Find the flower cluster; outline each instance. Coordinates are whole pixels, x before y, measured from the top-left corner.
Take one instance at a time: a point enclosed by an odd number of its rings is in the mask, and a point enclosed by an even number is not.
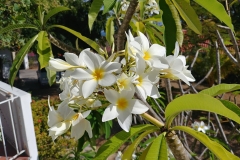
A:
[[[198,131],[201,132],[205,133],[207,132],[205,131],[210,129],[210,126],[206,126],[204,122],[202,120],[200,123],[195,121],[192,125],[191,125],[193,129]]]
[[[189,85],[189,81],[194,81],[193,75],[187,69],[185,57],[177,54],[180,50],[177,42],[174,55],[166,56],[166,51],[165,47],[155,44],[150,45],[148,39],[143,33],[139,32],[139,36],[134,37],[130,31],[127,35],[127,43],[124,56],[120,63],[117,58],[124,55],[121,53],[116,53],[109,57],[107,55],[101,55],[94,53],[89,49],[83,50],[78,56],[72,53],[64,53],[65,60],[51,58],[49,62],[49,69],[56,71],[65,71],[64,77],[60,81],[60,88],[62,91],[59,96],[62,102],[56,110],[49,104],[50,109],[48,117],[49,134],[54,139],[58,136],[64,133],[71,128],[71,136],[78,140],[86,130],[90,138],[92,135],[91,124],[86,118],[92,111],[101,108],[105,109],[101,120],[105,122],[116,118],[122,129],[128,132],[132,122],[132,114],[140,114],[145,113],[149,108],[143,102],[148,96],[154,98],[159,98],[160,96],[157,86],[160,77],[175,79],[181,79]],[[108,101],[103,106],[100,100]],[[141,101],[135,97],[142,97]]]

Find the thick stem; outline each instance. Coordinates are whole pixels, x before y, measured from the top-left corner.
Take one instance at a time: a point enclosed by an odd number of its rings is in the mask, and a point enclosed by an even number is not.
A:
[[[54,37],[50,34],[49,33],[49,37],[48,37],[50,42],[59,48],[67,52],[78,54],[80,53],[80,51],[68,45]]]
[[[138,0],[131,0],[125,16],[121,25],[118,31],[117,38],[117,51],[123,50],[124,48],[125,36],[125,32],[128,28],[130,21],[132,17],[135,12],[135,10],[138,4]]]
[[[176,160],[190,160],[191,156],[186,150],[182,143],[174,131],[169,132],[166,136],[166,140],[168,144],[169,148],[170,148]]]

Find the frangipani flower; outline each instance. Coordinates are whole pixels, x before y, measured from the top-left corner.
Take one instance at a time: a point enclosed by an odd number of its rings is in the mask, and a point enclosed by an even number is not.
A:
[[[77,113],[73,111],[74,110],[68,107],[68,102],[69,101],[65,100],[59,106],[57,110],[56,110],[49,104],[49,108],[50,108],[48,116],[48,126],[50,127],[49,132],[49,137],[50,135],[54,141],[58,136],[59,136],[63,134],[72,126],[71,133],[71,137],[77,139],[78,139],[84,134],[85,130],[87,131],[90,138],[92,137],[92,131],[91,127],[90,122],[85,119],[90,113],[90,111],[88,111],[81,113]]]
[[[112,73],[118,71],[120,68],[121,64],[117,62],[110,62],[104,61],[103,57],[100,56],[89,51],[85,54],[83,56],[84,63],[85,63],[88,68],[88,69],[77,68],[71,75],[71,77],[72,77],[79,80],[84,80],[82,87],[82,89],[83,97],[86,98],[93,93],[93,92],[97,87],[98,84],[102,86],[110,86],[116,82],[116,76]]]
[[[195,78],[194,78],[189,70],[187,70],[186,62],[186,58],[184,56],[180,55],[178,55],[179,53],[179,46],[177,41],[175,44],[175,48],[174,55],[170,55],[165,58],[162,57],[161,60],[164,63],[170,66],[166,69],[163,69],[159,72],[163,75],[160,77],[167,78],[175,80],[173,79],[179,79],[183,80],[186,84],[190,85],[189,81],[190,82],[196,81],[195,80]]]
[[[148,95],[149,96],[153,98],[159,98],[160,96],[160,95],[156,86],[155,85],[159,80],[158,75],[158,71],[155,70],[146,72],[146,73],[144,72],[146,67],[146,65],[142,57],[138,56],[137,55],[136,64],[136,71],[134,78],[133,76],[133,81],[132,81],[135,85],[137,93],[141,94],[145,100],[146,99]]]
[[[66,60],[67,61],[65,61],[61,59],[55,59],[50,57],[49,64],[49,69],[56,71],[61,71],[73,69],[80,67],[85,67],[85,65],[82,60],[82,56],[86,53],[85,52],[90,50],[91,49],[86,49],[82,51],[79,55],[80,56],[75,55],[77,54],[71,53],[66,52],[64,55],[64,56]]]
[[[117,91],[110,89],[111,90],[104,89],[104,93],[107,100],[111,103],[105,110],[103,114],[102,121],[104,122],[117,118],[118,122],[122,129],[126,131],[128,133],[132,122],[132,114],[140,114],[145,113],[148,109],[148,107],[144,105],[141,101],[136,99],[132,99],[134,92],[133,90],[128,91],[124,90],[122,92],[118,93]]]
[[[195,121],[192,125],[191,125],[193,129],[198,131],[201,132],[205,133],[207,132],[205,131],[210,129],[210,126],[206,126],[204,122],[202,120],[200,123]]]
[[[125,90],[130,90],[134,89],[134,87],[132,83],[132,77],[128,77],[125,73],[120,74],[122,75],[117,79],[117,84],[120,91]]]
[[[143,33],[139,32],[139,36],[135,38],[135,42],[136,40],[140,45],[135,44],[137,43],[130,43],[131,46],[135,47],[138,51],[138,52],[141,56],[146,62],[150,67],[161,69],[167,68],[168,66],[167,64],[163,64],[160,59],[160,58],[165,56],[166,54],[166,48],[157,44],[152,44],[154,45],[149,46],[149,42],[147,38]]]

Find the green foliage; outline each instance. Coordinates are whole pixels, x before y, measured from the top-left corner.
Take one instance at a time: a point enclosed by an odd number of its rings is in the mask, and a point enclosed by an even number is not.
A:
[[[150,147],[147,153],[145,158],[147,159],[158,160],[168,160],[167,150],[167,146],[165,138],[164,133],[161,134],[154,140],[150,146]]]
[[[48,159],[59,159],[66,155],[66,154],[72,150],[73,150],[76,145],[76,144],[75,140],[69,138],[70,134],[68,133],[64,135],[59,137],[58,139],[53,142],[51,137],[49,136],[48,135],[48,130],[49,128],[47,124],[47,118],[49,110],[48,103],[46,99],[41,99],[43,100],[33,100],[31,105],[32,107],[32,112],[33,116],[34,126],[37,142],[37,143],[39,158],[43,160]],[[54,99],[50,101],[54,104],[50,105],[55,106],[60,103],[59,99]]]
[[[94,22],[97,16],[99,11],[103,4],[103,0],[93,0],[93,2],[92,2],[90,10],[88,14],[88,22],[89,28],[91,31]]]
[[[225,159],[238,160],[239,158],[228,151],[222,146],[218,143],[209,139],[207,135],[203,133],[196,131],[191,128],[184,126],[176,126],[171,129],[173,130],[180,130],[185,132],[191,135],[195,138],[197,139],[206,146],[207,146],[209,150],[210,150],[220,159]]]
[[[114,41],[114,36],[113,38],[114,32],[114,20],[113,22],[114,18],[115,17],[112,17],[108,18],[106,25],[106,38],[109,44],[112,45]]]
[[[202,26],[199,19],[198,18],[198,17],[194,10],[190,5],[189,3],[184,0],[173,0],[173,2],[175,6],[178,10],[181,16],[185,21],[189,27],[190,28],[195,32],[198,34],[201,34],[202,32]]]
[[[13,86],[14,81],[17,73],[22,63],[25,56],[28,52],[34,43],[38,36],[37,34],[36,36],[35,36],[27,42],[25,46],[20,49],[10,69],[10,72],[9,83]]]
[[[240,89],[240,85],[238,84],[218,84],[220,85],[213,86],[213,87],[202,90],[200,93],[205,94],[212,96],[214,96],[219,95],[224,93],[229,92]]]
[[[234,30],[231,20],[230,16],[226,13],[224,6],[216,0],[193,0],[207,10],[212,14],[218,18],[219,20],[224,22],[230,29]]]
[[[133,143],[126,148],[123,154],[122,160],[123,159],[130,159],[132,158],[132,154],[134,154],[134,152],[138,146],[141,141],[149,134],[153,132],[159,130],[157,129],[150,129],[152,130],[148,130],[144,132],[135,139]]]
[[[99,148],[95,158],[97,160],[107,159],[107,157],[111,154],[115,153],[119,148],[122,145],[130,138],[138,134],[147,130],[157,129],[158,128],[152,125],[144,124],[146,125],[139,125],[131,127],[131,128],[129,132],[122,131],[113,136]]]
[[[166,122],[166,127],[169,128],[173,120],[181,111],[188,110],[199,110],[212,112],[229,118],[233,120],[238,123],[240,123],[240,117],[236,113],[231,110],[227,108],[218,100],[210,96],[205,94],[200,93],[198,94],[194,94],[184,95],[176,99],[170,103],[168,105],[165,112]]]

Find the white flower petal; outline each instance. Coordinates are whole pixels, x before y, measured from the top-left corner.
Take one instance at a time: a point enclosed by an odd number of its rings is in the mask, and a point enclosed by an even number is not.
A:
[[[82,88],[83,97],[86,98],[92,94],[96,88],[97,86],[97,81],[94,79],[90,80],[88,80],[83,83]]]
[[[108,63],[103,65],[106,67],[104,67],[105,73],[110,73],[115,72],[119,70],[121,66],[121,64],[117,62],[109,62],[105,61],[104,63]]]
[[[51,127],[55,125],[57,123],[63,121],[63,119],[59,113],[57,112],[56,111],[53,107],[49,106],[50,108],[48,115],[48,122],[47,122],[49,127]]]
[[[51,70],[58,71],[63,71],[71,68],[75,66],[73,66],[63,60],[59,59],[56,59],[50,58],[49,63],[49,67],[47,67]]]
[[[90,71],[89,70],[85,70],[81,68],[77,68],[71,75],[72,78],[80,80],[88,80],[93,78],[93,76],[92,76]]]
[[[104,94],[106,98],[110,103],[115,104],[116,104],[116,102],[119,97],[119,93],[117,91],[110,89],[109,90],[105,89],[104,90]]]
[[[91,110],[89,110],[82,113],[83,118],[86,118],[91,112]]]
[[[160,57],[161,56],[165,56],[166,54],[166,48],[158,44],[155,44],[151,45],[151,46],[148,50],[147,52],[151,55],[154,55]]]
[[[153,98],[159,98],[160,96],[160,95],[158,91],[157,87],[149,82],[142,82],[142,86],[144,89],[147,95]]]
[[[112,74],[105,74],[103,78],[98,81],[99,85],[104,86],[109,86],[113,85],[116,81],[116,76]]]
[[[145,100],[147,97],[146,91],[144,90],[142,86],[138,86],[137,84],[136,88],[136,92],[141,95],[142,95],[143,99]]]
[[[122,123],[121,121],[118,116],[117,120],[118,118],[118,122],[120,126],[124,131],[129,132],[130,127],[132,123],[132,115],[131,114],[129,115],[128,116]]]
[[[117,110],[117,107],[112,104],[110,104],[105,110],[102,117],[102,122],[104,122],[114,119],[119,116],[119,114]]]
[[[94,71],[97,67],[98,69],[100,65],[98,60],[95,54],[90,51],[86,51],[86,54],[83,55],[83,58],[84,62],[88,68],[92,71]]]
[[[133,107],[132,112],[130,113],[135,114],[141,114],[146,112],[149,108],[145,105],[139,100],[133,100],[135,99],[131,100],[130,102]]]
[[[139,35],[139,36],[141,39],[142,51],[144,52],[148,50],[149,48],[149,42],[147,38],[143,33],[139,32],[138,31]]]
[[[75,66],[79,66],[80,64],[79,59],[77,55],[73,53],[69,53],[67,51],[64,55],[65,58],[68,63]]]
[[[55,136],[57,136],[61,135],[67,131],[70,127],[71,125],[70,121],[68,121],[64,122],[66,121],[58,123],[49,129],[49,131],[55,131]]]

